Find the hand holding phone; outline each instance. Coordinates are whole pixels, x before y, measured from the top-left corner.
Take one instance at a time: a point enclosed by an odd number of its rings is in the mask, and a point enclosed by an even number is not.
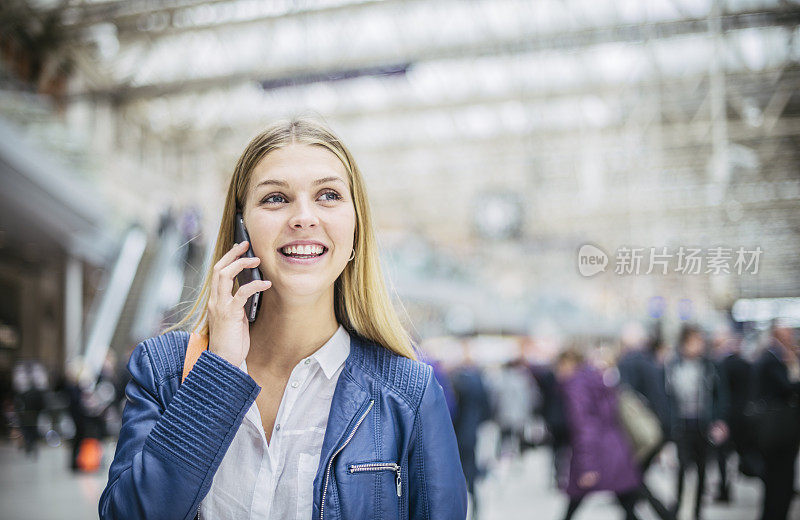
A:
[[[238,367],[246,357],[250,349],[249,318],[245,313],[247,302],[252,300],[249,309],[254,320],[258,309],[257,304],[260,300],[260,292],[272,286],[269,280],[262,280],[257,267],[261,259],[253,255],[249,240],[237,242],[213,267],[208,306],[209,350]],[[234,276],[240,281],[240,287],[232,294]],[[244,279],[248,282],[243,284],[239,276],[243,271],[247,271]],[[259,294],[258,301],[251,296]],[[247,252],[251,253],[248,257]]]

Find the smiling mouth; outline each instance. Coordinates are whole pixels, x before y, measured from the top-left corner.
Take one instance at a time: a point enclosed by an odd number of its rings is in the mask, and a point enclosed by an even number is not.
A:
[[[288,258],[303,259],[315,258],[324,255],[328,250],[328,248],[323,246],[322,253],[313,254],[315,253],[310,254],[288,253],[284,252],[283,250],[279,250],[279,253]]]

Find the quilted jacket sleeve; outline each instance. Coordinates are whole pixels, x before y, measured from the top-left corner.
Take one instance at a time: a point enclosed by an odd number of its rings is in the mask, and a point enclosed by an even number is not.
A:
[[[163,402],[162,377],[154,367],[152,349],[157,347],[158,338],[151,338],[136,347],[127,366],[132,378],[125,390],[127,400],[115,456],[109,470],[109,480],[99,502],[99,519],[193,519],[198,506],[210,487],[213,476],[230,444],[245,414],[261,389],[249,375],[210,351],[203,352],[186,379],[165,407]]]
[[[430,369],[414,425],[414,432],[409,451],[409,518],[423,520],[465,520],[467,511],[467,492],[465,478],[460,461],[455,434],[442,388],[433,375]]]

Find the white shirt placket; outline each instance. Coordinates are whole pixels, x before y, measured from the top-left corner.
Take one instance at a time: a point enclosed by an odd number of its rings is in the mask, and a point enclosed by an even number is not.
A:
[[[268,495],[273,499],[268,501],[260,500],[254,500],[252,518],[268,518],[274,501],[277,484],[283,470],[284,462],[282,441],[283,435],[281,430],[286,428],[293,408],[301,392],[305,387],[309,376],[311,359],[308,358],[297,365],[293,370],[288,381],[282,397],[269,443],[266,442],[266,435],[257,410],[259,431],[265,456],[263,457],[259,473],[256,495],[262,490],[268,490]],[[263,509],[256,507],[256,505],[263,505]],[[267,470],[267,464],[271,470]]]

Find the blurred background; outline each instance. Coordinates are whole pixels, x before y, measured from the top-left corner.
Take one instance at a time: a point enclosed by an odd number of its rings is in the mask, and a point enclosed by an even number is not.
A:
[[[448,385],[465,365],[477,366],[490,396],[503,395],[501,372],[522,359],[539,398],[523,399],[522,447],[510,448],[495,406],[477,423],[477,500],[471,499],[471,515],[487,518],[525,518],[535,510],[557,519],[567,503],[550,472],[551,425],[546,424],[543,373],[554,374],[554,358],[568,347],[576,348],[606,371],[632,346],[646,348],[662,368],[676,350],[682,325],[697,325],[705,335],[708,356],[720,358],[730,350],[713,351],[714,340],[731,343],[753,365],[770,342],[771,319],[792,330],[800,325],[800,4],[795,0],[273,0],[29,0],[5,0],[0,6],[0,388],[3,406],[0,490],[7,518],[59,518],[95,516],[124,402],[125,364],[134,345],[182,317],[197,291],[216,237],[225,190],[236,160],[251,137],[276,118],[308,114],[325,120],[352,150],[365,177],[387,277],[413,336]],[[736,500],[713,502],[719,471],[709,462],[708,518],[757,518],[762,492],[759,478],[734,477]],[[668,444],[649,477],[658,494],[671,503],[678,457]],[[578,513],[578,518],[617,518],[613,495],[598,493]],[[52,512],[39,502],[55,497]],[[84,439],[100,441],[92,452]],[[641,517],[655,517],[642,504]],[[678,512],[692,516],[691,503]]]

